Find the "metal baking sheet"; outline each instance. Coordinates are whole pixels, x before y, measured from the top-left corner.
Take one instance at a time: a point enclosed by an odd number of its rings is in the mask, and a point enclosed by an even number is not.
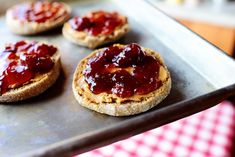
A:
[[[81,107],[76,101],[72,93],[71,82],[72,84],[72,76],[77,64],[81,59],[89,54],[92,50],[82,47],[77,46],[67,41],[61,34],[61,28],[35,36],[20,36],[12,34],[8,29],[5,23],[5,17],[0,17],[0,47],[7,43],[23,39],[32,40],[45,40],[59,46],[61,52],[62,68],[61,74],[57,82],[51,88],[41,95],[26,101],[12,104],[0,104],[0,156],[68,156],[85,152],[137,134],[150,129],[158,127],[165,124],[211,107],[230,96],[235,94],[235,61],[204,40],[158,10],[147,1],[137,0],[101,0],[97,2],[96,0],[85,1],[78,1],[69,3],[73,9],[73,15],[79,15],[97,9],[114,10],[128,16],[131,27],[131,30],[125,37],[118,41],[119,43],[126,44],[134,42],[157,51],[164,57],[165,61],[169,68],[173,81],[171,93],[161,104],[147,112],[135,116],[125,117],[113,117],[100,114]]]

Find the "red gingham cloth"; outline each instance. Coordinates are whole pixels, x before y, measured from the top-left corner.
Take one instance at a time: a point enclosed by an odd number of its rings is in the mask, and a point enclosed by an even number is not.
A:
[[[209,109],[191,116],[166,125],[127,139],[83,154],[79,155],[79,157],[210,157],[208,156],[217,157],[232,157],[232,152],[235,147],[233,141],[235,138],[235,107],[229,102],[225,101],[218,105]]]

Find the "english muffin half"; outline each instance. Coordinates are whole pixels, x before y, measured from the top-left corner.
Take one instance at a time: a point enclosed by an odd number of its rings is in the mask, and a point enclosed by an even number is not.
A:
[[[67,4],[60,2],[38,1],[34,2],[28,2],[16,5],[8,9],[6,15],[6,21],[9,28],[12,32],[17,34],[24,35],[31,35],[36,34],[47,31],[56,27],[60,26],[69,19],[71,13],[71,9],[70,8]]]
[[[136,44],[124,45],[116,44],[107,48],[99,49],[93,52],[87,57],[80,61],[74,74],[73,83],[73,92],[75,97],[79,104],[92,110],[102,113],[114,116],[125,116],[132,115],[147,111],[155,106],[165,99],[170,92],[171,86],[171,79],[170,74],[160,54],[148,48],[141,47]]]
[[[128,22],[127,17],[123,16],[116,12],[96,11],[86,14],[82,17],[77,17],[73,18],[64,24],[63,31],[63,35],[70,41],[78,45],[84,46],[90,48],[95,48],[99,46],[103,45],[107,43],[113,42],[119,39],[126,34],[129,30],[129,26]]]
[[[60,58],[60,54],[58,50],[55,46],[42,42],[19,41],[19,42],[14,43],[6,45],[5,49],[0,52],[0,102],[14,102],[19,101],[36,96],[48,89],[52,85],[54,84],[58,77],[60,73],[60,65],[61,67]]]

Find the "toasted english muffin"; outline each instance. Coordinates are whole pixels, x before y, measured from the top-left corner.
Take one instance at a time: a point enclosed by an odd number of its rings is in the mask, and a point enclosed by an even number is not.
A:
[[[171,79],[170,74],[161,56],[156,52],[150,49],[141,47],[141,48],[147,55],[152,56],[157,59],[160,63],[158,78],[162,83],[160,87],[155,90],[145,94],[135,94],[129,97],[124,97],[124,98],[112,93],[103,92],[98,94],[94,94],[90,89],[88,83],[85,81],[84,70],[86,70],[89,59],[95,56],[98,56],[99,53],[105,50],[105,48],[96,50],[87,57],[80,61],[74,74],[72,88],[73,86],[73,92],[75,97],[79,104],[85,107],[98,112],[101,113],[114,116],[125,116],[132,115],[147,111],[155,106],[165,99],[170,92],[171,86]],[[113,46],[124,47],[124,45],[116,44]]]
[[[49,58],[51,59],[53,63],[53,67],[50,70],[50,71],[43,73],[36,73],[36,75],[28,81],[24,83],[21,85],[17,85],[16,87],[12,87],[8,89],[5,93],[1,94],[0,95],[0,102],[15,102],[27,99],[38,95],[42,93],[55,83],[60,73],[61,62],[60,61],[60,54],[58,50],[58,48],[55,53]],[[47,44],[44,42],[39,42],[36,44]],[[29,42],[28,40],[27,43]]]
[[[123,23],[117,26],[111,31],[107,34],[108,33],[100,33],[95,35],[88,31],[84,28],[84,30],[78,30],[74,29],[72,25],[76,25],[75,24],[71,24],[77,17],[74,18],[65,23],[62,31],[65,38],[74,43],[78,45],[84,46],[92,49],[108,43],[116,41],[126,34],[129,30],[129,25],[127,19],[127,17],[121,15],[115,12],[113,13],[111,13],[103,11],[94,11],[96,12],[92,12],[82,17],[83,18],[88,18],[96,17],[97,14],[106,14],[110,15],[115,14],[122,22]]]
[[[32,35],[47,31],[56,27],[63,25],[69,18],[71,13],[71,9],[70,8],[67,4],[60,2],[36,1],[38,2],[28,2],[16,5],[8,9],[6,13],[6,22],[9,28],[13,33],[21,35]],[[39,10],[37,9],[40,8]]]

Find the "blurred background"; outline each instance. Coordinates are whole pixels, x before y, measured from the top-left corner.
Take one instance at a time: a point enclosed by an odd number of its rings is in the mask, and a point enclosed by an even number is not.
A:
[[[220,48],[228,54],[234,57],[235,47],[235,0],[149,0],[156,6],[167,14],[178,20],[181,23],[193,31],[197,33],[209,41],[213,44]]]

